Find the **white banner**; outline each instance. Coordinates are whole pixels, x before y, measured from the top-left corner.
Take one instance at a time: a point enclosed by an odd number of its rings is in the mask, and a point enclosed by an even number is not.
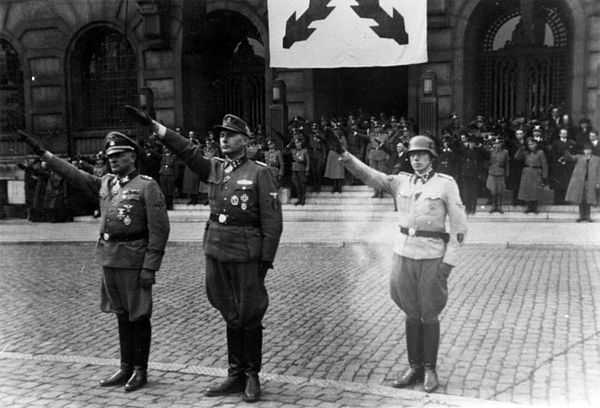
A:
[[[391,66],[413,64],[427,62],[427,0],[268,0],[269,37],[270,47],[270,66],[285,68],[321,68]]]

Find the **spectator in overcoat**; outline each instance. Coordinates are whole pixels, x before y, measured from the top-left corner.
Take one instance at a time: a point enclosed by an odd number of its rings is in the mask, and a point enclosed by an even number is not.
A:
[[[515,158],[524,162],[518,196],[519,200],[525,201],[527,206],[525,213],[538,213],[538,201],[542,198],[544,186],[547,184],[548,170],[547,160],[543,151],[539,149],[537,141],[530,137],[527,141],[527,149],[519,149],[515,155]]]
[[[568,128],[561,128],[556,139],[552,142],[551,146],[547,153],[549,172],[549,185],[553,192],[555,205],[563,205],[565,202],[565,196],[573,168],[573,164],[565,160],[564,156],[565,150],[574,155],[576,148],[576,144],[573,140],[568,138]]]
[[[567,151],[565,151],[565,160],[575,163],[574,169],[568,187],[566,195],[566,201],[579,205],[579,217],[576,222],[586,221],[591,222],[590,207],[598,204],[598,191],[600,188],[600,157],[593,155],[591,145],[588,144],[584,146],[583,154],[572,155]]]

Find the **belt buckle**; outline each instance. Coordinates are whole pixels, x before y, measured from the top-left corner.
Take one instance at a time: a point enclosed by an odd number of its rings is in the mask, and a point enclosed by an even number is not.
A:
[[[218,218],[218,222],[222,224],[224,224],[227,220],[227,218],[228,216],[224,214],[220,214]]]
[[[105,241],[109,241],[110,237],[111,236],[107,233],[103,233],[102,237]]]
[[[415,228],[411,227],[409,228],[408,229],[408,235],[412,237],[414,237],[416,235],[416,231],[417,231]]]

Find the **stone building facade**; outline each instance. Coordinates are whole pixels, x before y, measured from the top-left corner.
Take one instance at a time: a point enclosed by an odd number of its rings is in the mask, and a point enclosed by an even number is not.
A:
[[[347,69],[269,69],[267,0],[0,0],[0,179],[20,178],[13,164],[27,153],[24,145],[16,139],[14,128],[23,128],[43,139],[52,150],[73,155],[97,151],[106,132],[116,128],[136,136],[141,131],[125,116],[122,105],[151,103],[158,119],[170,126],[203,133],[228,111],[245,117],[254,129],[268,133],[282,126],[281,106],[273,100],[273,85],[285,82],[287,115],[315,119],[324,114],[345,115],[360,108],[372,113],[391,112],[414,119],[422,129],[436,133],[446,124],[449,112],[456,112],[465,122],[478,113],[493,118],[540,114],[557,105],[575,118],[588,117],[595,128],[600,128],[600,1],[589,0],[428,0],[428,63],[402,67]]]

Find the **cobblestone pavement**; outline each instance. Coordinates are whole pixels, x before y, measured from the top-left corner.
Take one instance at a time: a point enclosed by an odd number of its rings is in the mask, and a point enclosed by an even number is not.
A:
[[[260,407],[316,406],[321,407],[475,407],[515,405],[596,406],[600,403],[600,302],[599,249],[592,247],[517,247],[468,245],[449,282],[450,299],[442,317],[442,336],[438,371],[443,386],[434,394],[424,394],[420,385],[404,391],[389,386],[406,364],[403,317],[389,297],[390,247],[385,245],[306,246],[282,245],[274,269],[266,278],[271,299],[265,322],[265,350],[262,377],[264,392]],[[202,254],[198,242],[169,244],[156,287],[149,387],[127,395],[119,388],[98,388],[96,382],[116,369],[118,353],[115,317],[99,312],[99,267],[92,258],[92,243],[0,244],[0,407],[50,406],[55,407],[145,406],[168,407],[227,407],[240,405],[240,397],[207,398],[201,393],[208,385],[226,374],[225,329],[219,314],[206,302]]]

